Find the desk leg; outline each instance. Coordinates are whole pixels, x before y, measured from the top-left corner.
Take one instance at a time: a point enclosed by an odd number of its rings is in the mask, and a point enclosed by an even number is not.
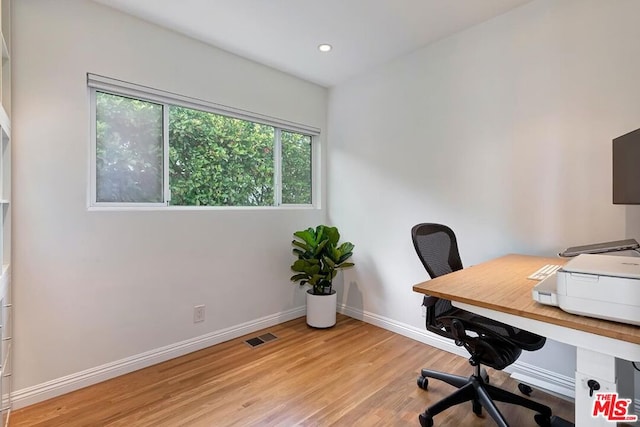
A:
[[[576,426],[616,426],[615,422],[606,419],[604,415],[593,417],[594,402],[597,393],[617,393],[616,359],[612,356],[578,347],[577,349],[575,395],[575,422]],[[588,384],[589,380],[595,380],[599,385],[599,390],[593,392],[593,396],[590,396],[590,388]],[[622,398],[628,396],[619,396]]]

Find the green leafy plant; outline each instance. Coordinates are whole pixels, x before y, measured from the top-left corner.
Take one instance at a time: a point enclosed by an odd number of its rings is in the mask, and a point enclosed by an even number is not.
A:
[[[290,268],[297,273],[290,278],[295,282],[299,281],[301,286],[307,284],[312,287],[313,295],[332,294],[332,281],[339,269],[350,267],[355,264],[347,261],[353,254],[354,245],[349,242],[339,244],[340,236],[338,228],[320,225],[314,228],[294,232],[294,236],[298,239],[292,241],[293,252],[297,259]]]

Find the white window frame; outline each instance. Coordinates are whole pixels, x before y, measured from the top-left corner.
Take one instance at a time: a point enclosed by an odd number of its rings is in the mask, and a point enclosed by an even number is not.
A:
[[[320,129],[315,127],[305,125],[206,101],[93,74],[87,72],[87,85],[89,90],[90,110],[90,169],[89,208],[134,208],[193,209],[270,209],[284,207],[319,207],[320,199],[319,173],[320,169],[319,143]],[[274,147],[274,205],[266,206],[173,206],[169,205],[171,198],[169,180],[169,118],[168,109],[171,105],[194,109],[224,116],[271,126],[275,128]],[[97,152],[96,127],[96,91],[161,104],[163,109],[163,150],[164,154],[163,165],[163,202],[151,203],[97,202],[96,158]],[[299,133],[311,137],[311,165],[312,169],[311,184],[312,200],[310,204],[282,204],[282,156],[281,131]]]

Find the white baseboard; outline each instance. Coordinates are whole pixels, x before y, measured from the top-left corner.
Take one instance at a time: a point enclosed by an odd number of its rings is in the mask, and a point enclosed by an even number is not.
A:
[[[217,344],[305,315],[305,306],[258,319],[136,355],[30,387],[15,391],[12,395],[13,408],[16,409],[36,403],[143,368]],[[468,358],[468,353],[462,348],[457,346],[450,340],[428,332],[423,328],[419,328],[372,313],[345,306],[339,305],[338,312],[451,353]],[[569,400],[573,400],[574,390],[574,379],[523,362],[517,361],[507,370],[513,378]],[[640,413],[640,399],[635,399],[634,404],[636,413]]]
[[[575,394],[575,378],[566,376],[520,361],[516,361],[513,365],[509,366],[505,371],[510,373],[512,378],[520,382],[542,389],[551,394],[569,400],[574,400]]]
[[[228,328],[224,329],[129,357],[33,386],[12,392],[13,410],[33,404],[128,373],[217,344],[275,325],[300,317],[305,315],[305,306],[268,316]]]
[[[339,312],[348,316],[399,334],[423,343],[454,354],[464,357],[470,356],[463,348],[457,346],[450,340],[432,333],[427,332],[425,328],[418,328],[372,313],[360,310],[357,310],[347,306],[339,304],[338,311]]]

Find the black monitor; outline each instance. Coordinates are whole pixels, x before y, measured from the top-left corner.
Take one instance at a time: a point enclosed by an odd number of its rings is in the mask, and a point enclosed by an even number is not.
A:
[[[640,204],[640,128],[621,136],[613,139],[613,204],[627,204],[629,205]]]

